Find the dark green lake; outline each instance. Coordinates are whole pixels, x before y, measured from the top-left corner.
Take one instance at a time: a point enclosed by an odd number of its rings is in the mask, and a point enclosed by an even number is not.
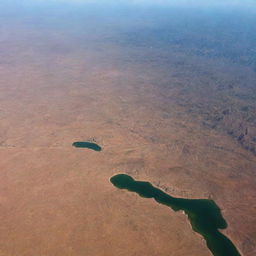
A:
[[[100,146],[95,143],[91,142],[75,142],[71,145],[77,148],[86,148],[91,149],[95,151],[100,151],[103,149]]]
[[[176,198],[169,195],[157,188],[153,187],[151,183],[142,181],[138,181],[134,180],[131,176],[124,174],[120,174],[113,176],[110,180],[113,185],[120,189],[126,189],[132,192],[136,193],[142,197],[147,198],[153,198],[159,203],[165,205],[169,207],[175,211],[183,210],[187,216],[191,224],[193,230],[203,236],[206,242],[209,249],[214,256],[240,256],[240,254],[231,241],[218,230],[227,228],[227,224],[224,218],[222,217],[220,209],[217,205],[213,200],[201,199],[190,199]]]

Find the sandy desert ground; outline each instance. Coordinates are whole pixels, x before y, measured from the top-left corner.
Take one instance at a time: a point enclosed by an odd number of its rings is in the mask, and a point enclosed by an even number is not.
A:
[[[256,160],[253,150],[255,101],[248,99],[255,96],[255,70],[250,66],[218,57],[214,58],[180,50],[178,46],[170,48],[134,44],[119,30],[127,24],[131,30],[152,24],[136,16],[133,22],[122,19],[117,27],[113,25],[114,21],[107,16],[101,17],[100,23],[93,15],[88,18],[82,11],[77,18],[75,8],[71,13],[43,10],[35,17],[24,11],[1,18],[0,33],[0,218],[0,256],[134,256],[139,255],[156,256],[207,256],[211,255],[202,237],[193,232],[185,215],[134,194],[115,188],[108,180],[117,173],[126,173],[139,180],[146,180],[176,197],[191,198],[211,198],[218,204],[229,227],[224,232],[244,256],[253,256],[256,252],[256,180],[255,176]],[[71,147],[74,141],[85,141],[93,139],[104,149],[100,152]],[[238,138],[245,129],[251,138]],[[247,87],[240,84],[246,80]],[[242,92],[244,97],[237,98]],[[232,128],[233,134],[227,132]],[[220,114],[223,118],[218,120]]]

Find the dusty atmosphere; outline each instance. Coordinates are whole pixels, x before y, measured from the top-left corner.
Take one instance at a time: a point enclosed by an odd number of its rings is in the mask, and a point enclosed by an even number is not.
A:
[[[148,181],[174,197],[212,199],[220,208],[228,226],[223,232],[234,244],[242,256],[254,256],[256,252],[256,175],[256,60],[256,11],[245,9],[231,9],[225,12],[217,8],[210,12],[208,7],[190,10],[183,7],[122,6],[69,3],[14,5],[1,3],[0,16],[0,249],[0,256],[170,256],[212,256],[201,236],[193,231],[187,217],[181,212],[175,212],[166,207],[127,191],[117,189],[110,182],[111,176],[124,172],[138,180]],[[88,141],[96,143],[103,149],[99,152],[84,148],[72,147],[73,142]]]

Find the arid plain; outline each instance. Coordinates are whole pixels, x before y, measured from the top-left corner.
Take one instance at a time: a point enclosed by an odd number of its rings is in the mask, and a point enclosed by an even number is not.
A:
[[[106,11],[96,6],[65,5],[61,7],[41,4],[35,7],[25,6],[1,10],[0,39],[0,227],[0,256],[133,256],[137,255],[158,256],[207,256],[211,255],[202,237],[193,231],[185,215],[181,212],[175,212],[153,201],[114,187],[109,180],[116,173],[126,173],[139,180],[148,181],[175,197],[213,199],[221,209],[229,227],[222,232],[229,237],[243,256],[252,256],[256,254],[256,207],[255,108],[255,63],[245,63],[221,54],[214,56],[197,52],[197,44],[186,47],[178,40],[169,43],[156,33],[163,33],[162,24],[169,24],[168,10],[155,9],[138,7],[121,8],[112,6]],[[183,25],[199,17],[209,25],[203,10],[190,16],[182,9],[173,9],[169,12],[186,17],[179,20],[183,35],[191,36]],[[72,147],[73,142],[94,140],[104,149],[100,152]],[[180,32],[174,31],[171,37]]]

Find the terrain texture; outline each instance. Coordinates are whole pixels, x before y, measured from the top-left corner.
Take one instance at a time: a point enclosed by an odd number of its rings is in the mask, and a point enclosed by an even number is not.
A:
[[[256,252],[256,178],[255,83],[255,59],[249,57],[256,52],[252,35],[256,35],[253,14],[234,11],[228,14],[216,10],[215,19],[209,18],[206,10],[188,14],[182,9],[126,8],[112,7],[107,9],[77,5],[49,6],[43,4],[35,7],[22,7],[1,9],[0,38],[0,256],[133,256],[137,255],[158,256],[207,256],[211,255],[202,237],[193,231],[187,218],[182,212],[175,212],[150,200],[146,200],[133,193],[115,188],[108,180],[117,173],[125,173],[137,180],[147,181],[174,197],[211,199],[215,201],[228,225],[224,232],[243,256],[254,256]],[[72,143],[90,141],[100,146],[102,150],[98,152],[85,148],[75,148]],[[242,19],[240,32],[247,28],[246,33],[239,37],[235,29],[237,17]]]

